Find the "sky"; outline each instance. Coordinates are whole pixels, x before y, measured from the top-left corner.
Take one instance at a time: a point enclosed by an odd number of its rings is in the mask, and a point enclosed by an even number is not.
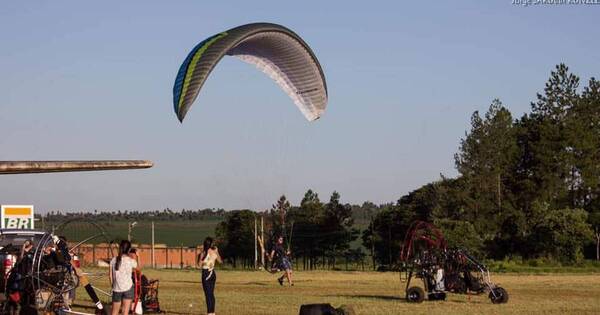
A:
[[[0,10],[0,160],[149,159],[156,165],[146,170],[0,176],[0,204],[34,204],[38,213],[56,210],[141,210],[219,208],[266,209],[283,193],[296,205],[310,187],[325,201],[334,190],[340,192],[343,203],[392,202],[407,193],[443,176],[457,177],[453,159],[474,110],[485,111],[493,99],[499,97],[516,118],[527,112],[555,65],[564,61],[585,82],[600,75],[600,42],[597,38],[600,5],[514,5],[511,0],[489,1],[189,1],[2,1]],[[204,38],[233,27],[252,22],[279,23],[295,31],[312,47],[322,66],[327,80],[329,101],[326,113],[317,122],[308,123],[283,91],[263,73],[234,58],[225,57],[212,73],[182,125],[173,113],[172,86],[180,65],[191,49]]]

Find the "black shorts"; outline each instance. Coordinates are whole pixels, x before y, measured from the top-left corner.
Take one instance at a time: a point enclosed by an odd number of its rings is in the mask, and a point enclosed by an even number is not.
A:
[[[277,265],[278,265],[278,269],[282,270],[283,271],[292,270],[292,264],[290,260],[286,257],[283,257]]]
[[[123,292],[117,292],[113,291],[112,294],[112,302],[122,302],[122,300],[133,300],[135,295],[135,285],[131,285],[133,286],[128,290]]]

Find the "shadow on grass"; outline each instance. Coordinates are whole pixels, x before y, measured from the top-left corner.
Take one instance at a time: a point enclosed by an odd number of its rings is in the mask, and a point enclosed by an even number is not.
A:
[[[257,285],[264,286],[271,285],[270,283],[264,282],[245,282],[247,283],[243,283],[243,285]]]
[[[450,301],[443,301],[444,303],[461,304],[473,304],[478,305],[489,304],[493,304],[491,303],[486,303],[478,301],[464,301],[456,300],[452,300]]]
[[[408,303],[404,297],[389,295],[328,295],[328,297],[337,297],[356,298],[371,299],[389,301],[400,301]],[[439,302],[452,304],[456,303],[457,304],[489,304],[484,302],[472,299],[473,300],[456,300],[456,299],[441,301],[428,301],[427,299],[422,303],[430,303]]]
[[[374,299],[381,300],[400,301],[404,301],[407,299],[398,296],[384,295],[329,295],[329,297],[340,297],[355,298]]]
[[[198,284],[201,284],[201,281],[185,280],[160,280],[160,282],[161,284],[174,283],[178,284],[181,283]]]

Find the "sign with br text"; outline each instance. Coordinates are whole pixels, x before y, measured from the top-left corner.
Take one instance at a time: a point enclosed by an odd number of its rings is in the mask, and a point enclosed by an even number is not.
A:
[[[1,205],[1,229],[34,229],[34,205]]]

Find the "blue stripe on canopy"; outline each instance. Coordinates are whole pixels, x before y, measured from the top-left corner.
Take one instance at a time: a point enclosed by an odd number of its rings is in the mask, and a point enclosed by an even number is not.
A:
[[[179,112],[179,108],[180,98],[184,96],[181,95],[183,88],[184,82],[187,70],[193,57],[199,49],[207,43],[212,37],[210,37],[201,42],[193,48],[184,61],[181,66],[176,77],[173,89],[173,97],[174,109],[177,114]]]

